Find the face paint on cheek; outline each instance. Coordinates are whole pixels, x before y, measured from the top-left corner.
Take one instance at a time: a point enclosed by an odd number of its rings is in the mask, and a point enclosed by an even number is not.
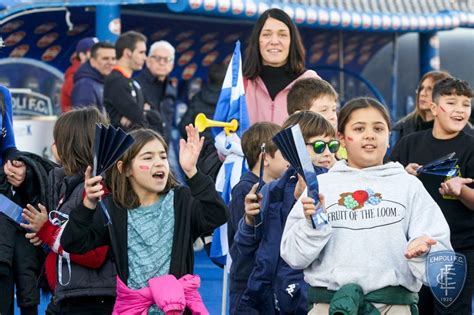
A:
[[[439,106],[441,110],[441,111],[446,112],[446,110],[441,106]]]
[[[151,169],[149,168],[151,167],[149,167],[145,165],[139,165],[139,169],[142,170],[146,171]]]
[[[347,140],[352,142],[354,139],[352,137],[348,136],[347,139]]]

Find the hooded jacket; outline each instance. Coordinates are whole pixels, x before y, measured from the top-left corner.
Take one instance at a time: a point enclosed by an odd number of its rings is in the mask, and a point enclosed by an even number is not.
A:
[[[42,262],[44,258],[41,249],[30,244],[25,238],[25,230],[5,215],[0,214],[0,229],[1,233],[0,242],[0,265],[14,266],[12,270],[17,290],[16,295],[20,307],[37,306],[40,302],[40,296],[37,284],[41,285],[38,276],[40,272]],[[0,192],[22,207],[29,203],[35,205],[39,203],[44,204],[48,204],[49,196],[48,197],[49,185],[47,180],[48,172],[56,165],[51,161],[29,152],[23,152],[17,151],[16,159],[24,162],[27,167],[25,180],[21,186],[16,188],[13,187],[8,182],[5,174],[3,168],[0,169]]]
[[[91,106],[96,106],[101,111],[103,111],[103,93],[105,76],[90,65],[90,60],[79,67],[77,71],[74,75],[74,84],[71,97],[72,107],[75,108]]]
[[[262,121],[267,121],[282,125],[285,120],[288,116],[287,105],[287,96],[290,89],[297,80],[305,78],[319,78],[315,71],[311,70],[307,70],[277,94],[274,100],[272,100],[263,80],[259,76],[252,80],[248,80],[244,81],[245,89],[245,95],[247,106],[250,123],[251,124]]]
[[[70,269],[69,271],[68,264],[64,258],[60,258],[57,253],[63,254],[63,250],[58,242],[62,232],[58,232],[59,227],[52,224],[48,221],[41,229],[38,233],[39,238],[44,242],[49,245],[52,250],[48,255],[46,262],[45,270],[48,282],[54,287],[56,300],[59,302],[64,299],[88,296],[115,296],[116,280],[116,271],[110,255],[108,255],[108,247],[104,246],[100,247],[96,246],[82,256],[76,255],[70,255],[71,260]],[[84,178],[82,174],[76,174],[72,176],[66,176],[63,168],[54,168],[49,175],[49,180],[51,191],[50,203],[48,209],[58,211],[68,216],[72,210],[80,204],[82,204],[84,189]],[[94,218],[94,222],[98,221],[102,222],[102,213],[97,212]],[[59,264],[60,259],[62,259],[62,268]],[[61,228],[64,229],[64,224],[68,224],[64,222]]]
[[[359,285],[365,294],[389,286],[402,286],[413,292],[418,292],[425,279],[426,255],[410,259],[404,257],[408,244],[415,239],[425,235],[438,241],[430,250],[451,250],[449,227],[440,209],[416,177],[406,173],[402,165],[394,162],[363,169],[350,168],[345,161],[338,161],[328,173],[318,176],[320,191],[324,196],[329,223],[319,229],[314,229],[304,215],[301,200],[297,201],[290,213],[283,234],[281,246],[281,256],[292,268],[304,269],[305,281],[314,287],[322,287],[332,290],[337,290],[345,284],[354,283]]]
[[[227,210],[222,199],[215,189],[214,183],[210,178],[199,172],[187,181],[189,187],[179,186],[175,188],[174,203],[175,220],[170,269],[170,273],[178,278],[193,272],[194,262],[193,243],[201,234],[211,231],[226,222],[228,218]],[[106,226],[104,221],[98,222],[93,219],[97,212],[103,221],[103,216],[100,210],[90,211],[82,203],[72,211],[61,239],[61,244],[66,251],[80,254],[103,245],[111,245],[118,276],[126,284],[129,276],[128,262],[127,233],[128,216],[126,209],[121,208],[113,202],[113,196],[109,195],[103,200],[109,211],[112,224]]]
[[[66,70],[64,74],[64,82],[61,91],[61,112],[66,112],[72,110],[72,102],[71,100],[73,85],[74,84],[73,79],[74,75],[78,69],[81,65],[81,62],[77,59],[75,57],[71,64]]]

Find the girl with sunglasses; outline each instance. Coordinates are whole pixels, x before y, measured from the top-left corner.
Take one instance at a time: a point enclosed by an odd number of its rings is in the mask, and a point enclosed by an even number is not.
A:
[[[382,163],[389,144],[390,119],[386,108],[375,100],[363,97],[351,100],[342,109],[339,115],[338,131],[341,144],[347,149],[348,159],[337,162],[329,172],[318,176],[321,203],[317,205],[325,211],[329,223],[314,229],[309,218],[317,211],[313,200],[304,192],[289,214],[281,240],[281,256],[291,267],[304,270],[305,281],[309,284],[307,303],[313,307],[309,314],[347,313],[359,314],[358,307],[376,312],[375,307],[381,314],[413,314],[418,298],[417,293],[426,279],[425,274],[427,254],[431,251],[452,249],[449,239],[449,227],[440,209],[419,180],[409,175],[399,163]]]
[[[234,239],[240,252],[246,256],[255,255],[255,264],[249,279],[247,288],[240,303],[255,309],[264,314],[274,313],[273,296],[276,296],[281,314],[302,314],[307,312],[307,301],[306,297],[307,285],[304,281],[302,270],[294,270],[280,258],[280,243],[284,226],[290,210],[302,189],[296,189],[298,180],[297,172],[291,166],[280,179],[269,183],[264,186],[261,194],[256,194],[256,186],[254,186],[245,199],[245,216],[241,221]],[[300,126],[308,153],[314,165],[329,168],[336,162],[335,153],[339,148],[339,142],[336,138],[334,127],[321,115],[312,111],[300,111],[293,114],[285,121],[283,128],[287,128],[296,124]],[[252,217],[260,213],[260,206],[262,206],[263,220],[263,233],[256,233]],[[259,203],[264,198],[265,202]]]

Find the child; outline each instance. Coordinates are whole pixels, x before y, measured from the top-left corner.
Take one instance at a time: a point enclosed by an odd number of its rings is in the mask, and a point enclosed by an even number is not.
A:
[[[308,78],[297,81],[291,88],[287,101],[288,111],[290,115],[299,110],[309,110],[318,113],[328,120],[336,131],[337,129],[337,120],[338,98],[338,94],[330,84],[325,80],[314,78]],[[340,146],[336,156],[337,159],[347,159],[347,153],[344,148],[345,147]]]
[[[281,244],[281,257],[294,269],[304,269],[305,281],[311,286],[308,292],[308,305],[314,305],[309,314],[328,314],[329,304],[334,294],[344,294],[351,290],[365,294],[378,294],[378,298],[364,305],[369,308],[377,307],[382,314],[410,314],[410,306],[417,302],[416,292],[420,289],[425,270],[425,256],[432,246],[442,249],[451,248],[449,241],[449,228],[439,208],[417,179],[408,175],[400,164],[394,163],[382,164],[388,146],[390,121],[386,108],[372,98],[356,98],[347,103],[340,112],[338,130],[341,143],[347,148],[348,160],[339,160],[328,173],[318,176],[321,204],[329,219],[329,223],[319,228],[314,229],[309,219],[316,209],[313,198],[302,197],[292,209],[285,226]],[[350,295],[339,300],[343,304],[353,297],[357,308],[364,298]],[[341,311],[336,303],[331,303],[331,311]],[[357,310],[346,310],[355,315]]]
[[[336,131],[337,127],[337,106],[338,96],[335,90],[327,81],[316,78],[307,78],[296,81],[289,91],[287,98],[287,106],[288,114],[291,115],[297,111],[306,110],[312,111],[318,113],[328,120]]]
[[[223,201],[216,191],[211,178],[197,171],[196,162],[203,143],[203,138],[199,138],[198,130],[191,125],[186,127],[187,141],[181,139],[179,160],[182,168],[187,177],[187,187],[178,185],[169,167],[166,142],[160,135],[150,129],[139,129],[130,133],[135,141],[111,170],[106,180],[111,193],[102,199],[110,214],[111,224],[97,223],[93,221],[94,214],[101,212],[98,200],[105,195],[101,176],[91,177],[91,166],[85,172],[85,196],[82,204],[71,212],[68,223],[61,238],[61,243],[66,250],[76,253],[82,253],[99,246],[106,245],[112,246],[119,281],[132,289],[140,289],[148,286],[148,279],[169,274],[179,278],[192,273],[194,265],[193,242],[200,234],[213,230],[227,221],[227,212]],[[124,303],[123,298],[118,292],[117,303]],[[156,307],[151,307],[150,312],[156,313]]]
[[[72,210],[80,204],[84,192],[83,183],[84,179],[83,174],[87,166],[93,162],[93,142],[95,135],[95,127],[97,123],[107,124],[108,120],[94,107],[69,111],[59,117],[54,127],[53,134],[58,156],[63,167],[53,169],[49,175],[49,184],[52,190],[50,204],[45,206],[38,205],[39,211],[29,204],[22,215],[30,224],[22,224],[24,228],[31,230],[26,236],[35,246],[45,242],[51,250],[48,254],[45,264],[45,271],[47,282],[54,293],[53,300],[48,307],[47,313],[56,312],[63,314],[111,314],[115,299],[115,269],[108,253],[108,247],[92,247],[90,252],[83,255],[68,255],[59,245],[59,239],[68,216]],[[96,220],[102,219],[97,215]]]
[[[297,175],[295,169],[291,168],[279,180],[265,186],[262,192],[263,198],[268,199],[262,206],[264,218],[263,236],[259,244],[255,244],[251,217],[259,212],[260,205],[256,201],[255,189],[252,189],[246,199],[246,208],[245,223],[241,223],[239,227],[240,234],[235,237],[243,253],[250,253],[251,245],[258,246],[255,265],[248,281],[248,288],[245,294],[246,303],[258,309],[263,313],[271,313],[275,311],[266,302],[276,296],[277,304],[281,314],[298,314],[307,310],[306,293],[306,286],[303,280],[303,275],[301,271],[292,270],[285,262],[280,259],[279,251],[281,237],[288,213],[295,201],[294,194],[300,194],[296,191]],[[299,123],[307,147],[308,153],[314,165],[329,168],[335,163],[334,153],[339,149],[339,143],[336,139],[335,131],[329,122],[320,115],[311,111],[298,111],[290,116],[285,122],[283,129]],[[246,242],[244,235],[250,237],[250,242]]]
[[[267,183],[280,177],[287,168],[288,164],[278,149],[272,141],[272,137],[278,133],[281,129],[278,125],[268,122],[261,122],[253,124],[243,135],[241,141],[243,151],[250,171],[244,174],[241,179],[232,190],[232,198],[229,206],[230,216],[228,227],[228,236],[229,250],[232,260],[230,275],[230,301],[229,306],[231,314],[258,314],[258,312],[250,308],[245,308],[240,301],[243,294],[247,286],[247,281],[252,270],[254,263],[253,257],[247,257],[239,254],[237,247],[233,242],[238,223],[244,214],[244,201],[246,194],[250,191],[251,187],[259,181],[261,152],[261,145],[265,142],[264,172],[263,181]]]
[[[466,133],[466,127],[471,111],[471,101],[473,93],[466,82],[453,78],[448,78],[435,83],[433,90],[433,100],[431,107],[434,118],[433,129],[418,132],[407,136],[401,139],[392,152],[391,159],[397,161],[406,166],[406,170],[411,174],[416,175],[417,168],[452,152],[456,152],[458,177],[449,177],[425,174],[417,176],[441,209],[450,227],[452,244],[455,251],[466,255],[467,265],[467,276],[463,291],[456,301],[448,309],[436,303],[437,312],[455,314],[471,314],[471,301],[474,284],[474,187],[472,179],[474,175],[474,138]],[[421,311],[432,308],[433,297],[420,307]],[[428,288],[423,289],[431,296]]]

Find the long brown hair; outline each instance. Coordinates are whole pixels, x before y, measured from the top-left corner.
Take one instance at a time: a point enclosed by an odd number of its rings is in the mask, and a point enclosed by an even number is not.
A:
[[[288,28],[290,32],[290,39],[291,39],[287,64],[292,73],[299,74],[303,72],[305,68],[305,51],[300,34],[296,26],[287,13],[280,9],[276,8],[265,10],[259,18],[254,26],[246,47],[243,68],[243,76],[251,80],[256,78],[260,74],[262,67],[262,59],[259,47],[259,39],[261,31],[267,19],[271,17],[285,24]]]
[[[69,176],[79,173],[83,174],[88,166],[93,164],[93,143],[95,136],[95,126],[99,123],[106,125],[109,123],[108,118],[95,107],[88,107],[86,108],[76,109],[63,114],[59,117],[54,126],[53,135],[58,155],[66,175]]]
[[[128,176],[127,177],[127,172],[131,167],[134,159],[142,148],[151,141],[158,140],[163,146],[167,154],[168,152],[168,147],[162,136],[156,132],[150,129],[138,129],[129,133],[134,138],[135,142],[123,155],[119,160],[122,164],[121,170],[118,169],[117,164],[109,170],[106,179],[106,184],[110,189],[115,203],[125,209],[133,209],[140,206],[139,198],[133,189]],[[166,193],[171,189],[179,185],[174,176],[170,170],[167,182],[162,193]]]
[[[419,91],[421,86],[426,79],[431,78],[433,81],[433,86],[437,82],[441,80],[452,76],[448,72],[442,71],[430,71],[423,75],[416,90],[415,108],[412,112],[408,114],[403,118],[401,119],[404,121],[408,119],[419,118],[420,118],[424,121],[426,121],[426,114],[422,111],[420,110],[419,103]]]

